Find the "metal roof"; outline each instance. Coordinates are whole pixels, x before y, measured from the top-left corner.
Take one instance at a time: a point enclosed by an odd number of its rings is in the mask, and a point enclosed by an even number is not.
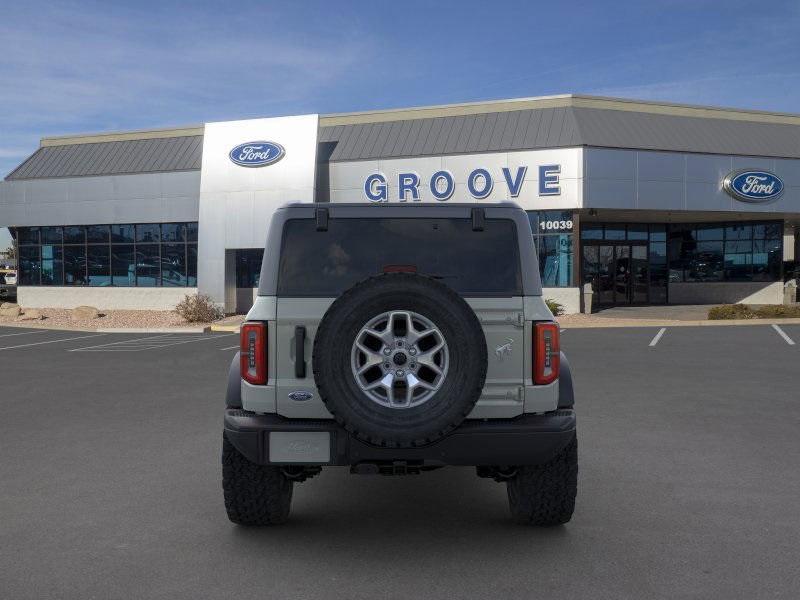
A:
[[[10,180],[119,174],[198,170],[201,166],[203,135],[184,136],[91,143],[81,143],[41,147],[5,178]]]
[[[601,108],[567,107],[548,107],[505,112],[344,125],[320,128],[320,142],[336,142],[330,157],[330,161],[339,161],[550,148],[584,146],[773,157],[800,158],[800,125],[713,117],[701,117]]]
[[[592,108],[573,108],[582,145],[604,147],[753,156],[800,158],[800,125],[736,119],[712,118]]]
[[[573,95],[566,95],[320,116],[319,141],[329,145],[325,153],[333,161],[339,161],[585,146],[786,158],[800,158],[800,115]],[[6,178],[27,179],[201,169],[202,127],[185,128],[44,138],[41,147]]]
[[[539,109],[385,122],[343,125],[320,129],[320,142],[337,142],[329,160],[335,161],[481,152],[574,146],[582,145],[573,113],[566,107]]]

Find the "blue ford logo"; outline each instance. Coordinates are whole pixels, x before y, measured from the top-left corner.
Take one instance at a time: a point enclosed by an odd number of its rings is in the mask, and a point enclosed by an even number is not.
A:
[[[767,171],[751,170],[739,170],[731,173],[724,178],[723,185],[725,191],[734,198],[741,201],[755,203],[765,202],[779,198],[784,190],[784,182],[776,175]]]
[[[229,154],[231,161],[238,165],[245,167],[260,167],[276,163],[285,155],[285,149],[279,144],[267,141],[255,141],[245,143],[238,145],[231,150]]]
[[[306,391],[294,391],[290,393],[289,392],[288,396],[291,400],[296,401],[307,401],[313,398],[313,393]]]

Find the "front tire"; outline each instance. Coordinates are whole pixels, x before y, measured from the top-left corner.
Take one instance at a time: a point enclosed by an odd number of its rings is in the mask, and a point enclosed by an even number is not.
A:
[[[511,514],[518,523],[537,526],[553,526],[567,523],[573,515],[577,490],[578,457],[577,450],[577,436],[567,446],[548,462],[542,465],[519,467],[516,476],[506,482]]]
[[[243,456],[223,434],[222,462],[224,499],[228,518],[234,523],[242,525],[273,525],[285,522],[289,515],[293,489],[293,482],[284,475],[280,468],[271,466],[264,466],[253,463]]]

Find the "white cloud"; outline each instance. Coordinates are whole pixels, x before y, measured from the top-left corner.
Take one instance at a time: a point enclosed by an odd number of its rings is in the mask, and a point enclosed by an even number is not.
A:
[[[286,18],[278,8],[257,4],[254,11],[217,20],[199,4],[186,5],[180,10],[164,11],[156,7],[73,4],[40,5],[21,3],[4,8],[4,18],[0,22],[0,134],[0,173],[5,173],[36,148],[40,135],[198,123],[210,120],[290,112],[289,106],[302,106],[346,75],[365,57],[369,36],[347,22],[337,22],[317,35],[299,35],[284,24]]]

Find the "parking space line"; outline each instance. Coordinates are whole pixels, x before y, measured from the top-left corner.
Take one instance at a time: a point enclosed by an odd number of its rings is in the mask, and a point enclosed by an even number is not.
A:
[[[50,330],[40,330],[38,331],[31,331],[16,333],[6,334],[2,334],[1,333],[0,338],[5,337],[17,336],[41,333],[44,333]]]
[[[83,336],[68,338],[63,338],[54,340],[50,340],[39,342],[30,343],[7,347],[0,347],[0,351],[27,347],[39,345],[70,341],[84,339],[106,335],[107,334],[92,334],[94,335]]]
[[[234,349],[239,349],[240,347],[241,346],[237,344],[237,345],[225,348],[221,348],[220,351],[222,351]]]
[[[139,341],[150,340],[167,337],[170,334],[162,334],[162,335],[143,337],[145,338],[138,338],[131,340],[123,340],[100,345],[92,346],[70,350],[71,351],[84,350],[103,347],[107,347],[122,344],[130,343]]]
[[[772,324],[772,328],[785,340],[788,345],[795,345],[795,342],[776,324]]]
[[[100,352],[126,351],[131,352],[137,352],[147,350],[153,350],[178,345],[199,341],[210,340],[239,334],[231,333],[233,334],[202,336],[198,336],[189,338],[184,334],[177,336],[166,335],[128,340],[68,350],[71,352],[83,351]]]
[[[664,334],[666,330],[666,328],[661,328],[659,331],[652,340],[649,345],[650,347],[654,347],[660,340]]]

